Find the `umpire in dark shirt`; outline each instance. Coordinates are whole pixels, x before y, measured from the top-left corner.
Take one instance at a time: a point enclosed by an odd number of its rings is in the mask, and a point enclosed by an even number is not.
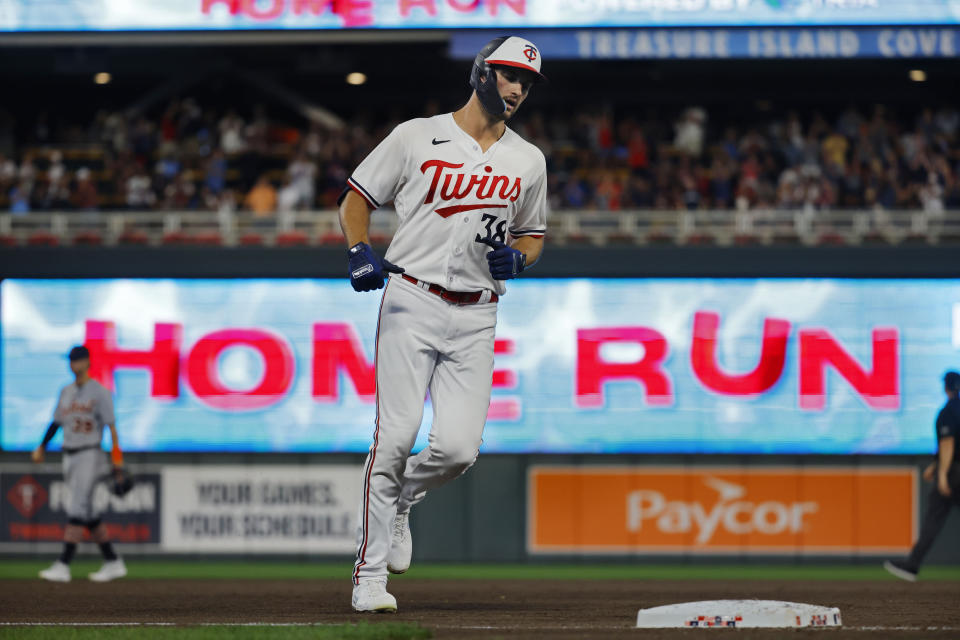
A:
[[[885,562],[884,568],[895,576],[908,581],[915,581],[921,563],[944,525],[952,506],[960,506],[960,457],[958,443],[960,439],[960,400],[957,395],[960,390],[960,373],[951,370],[944,376],[944,388],[948,400],[939,413],[935,425],[938,448],[936,459],[923,472],[924,481],[933,483],[918,540],[905,560]]]

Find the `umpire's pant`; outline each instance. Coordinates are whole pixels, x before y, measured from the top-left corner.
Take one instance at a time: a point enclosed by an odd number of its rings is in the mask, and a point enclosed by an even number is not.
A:
[[[907,565],[914,571],[918,570],[945,523],[952,506],[960,506],[960,463],[954,463],[948,471],[948,483],[952,492],[950,497],[943,496],[939,491],[935,480],[929,494],[927,508],[923,518],[919,537],[907,559]]]

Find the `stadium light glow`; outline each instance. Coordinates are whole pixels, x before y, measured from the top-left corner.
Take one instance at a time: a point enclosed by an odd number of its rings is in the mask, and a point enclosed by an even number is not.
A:
[[[94,80],[95,84],[102,85],[108,84],[112,81],[112,77],[110,73],[106,72],[100,72],[94,75]]]
[[[351,72],[346,77],[346,82],[351,85],[356,85],[354,86],[365,84],[367,80],[367,76],[361,72]]]
[[[927,77],[925,71],[920,69],[913,69],[909,71],[909,77],[911,81],[918,82],[922,82],[926,81]]]

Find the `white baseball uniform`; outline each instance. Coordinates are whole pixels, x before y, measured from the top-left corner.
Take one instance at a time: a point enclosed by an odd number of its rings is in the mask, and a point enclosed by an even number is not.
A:
[[[476,459],[490,399],[493,368],[497,297],[505,292],[504,282],[492,279],[485,255],[492,249],[480,239],[493,239],[509,244],[510,238],[525,236],[543,237],[546,229],[546,174],[543,153],[509,129],[486,151],[447,114],[403,122],[360,164],[347,183],[374,208],[393,200],[400,222],[385,258],[406,270],[403,276],[394,275],[388,280],[381,304],[376,343],[376,431],[364,469],[354,580],[385,575],[394,516],[420,501],[428,490],[464,473]],[[434,412],[428,446],[416,455],[410,455],[422,419],[425,395],[429,389]],[[452,292],[474,293],[465,304],[450,302],[429,290],[433,284]]]

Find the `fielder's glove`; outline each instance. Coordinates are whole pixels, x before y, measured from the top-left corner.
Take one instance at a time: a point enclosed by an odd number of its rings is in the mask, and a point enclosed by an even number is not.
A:
[[[110,489],[116,496],[121,497],[127,494],[133,487],[135,483],[133,478],[124,467],[116,466],[112,468],[111,476]]]
[[[387,272],[396,273],[403,273],[404,269],[396,266],[384,259],[380,259],[368,244],[361,242],[351,247],[348,251],[351,284],[357,292],[379,289],[383,287]]]
[[[487,238],[479,241],[494,249],[486,254],[491,275],[497,280],[508,280],[516,277],[524,270],[526,257],[522,252],[506,245],[502,242]]]

